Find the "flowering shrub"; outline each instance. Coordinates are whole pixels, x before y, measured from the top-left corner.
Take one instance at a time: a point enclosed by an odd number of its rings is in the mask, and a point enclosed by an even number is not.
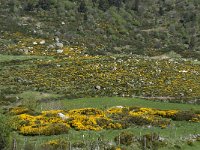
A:
[[[71,115],[72,120],[70,121],[70,125],[76,129],[79,130],[93,130],[110,129],[117,129],[121,128],[121,124],[120,123],[116,123],[112,121],[112,120],[108,118],[104,112],[100,110],[92,108],[88,108],[84,109],[80,109],[70,110],[68,113],[70,117]],[[102,120],[103,122],[103,123],[101,122]]]
[[[68,112],[69,116],[79,115],[88,116],[102,117],[105,116],[104,112],[100,110],[93,108],[85,108],[81,109],[77,109],[71,110]]]
[[[23,107],[14,107],[15,108],[11,108],[9,111],[10,114],[14,115],[18,115],[31,112],[32,111],[27,108]]]
[[[107,112],[111,114],[122,113],[123,112],[123,108],[113,107],[107,110]]]
[[[103,129],[99,126],[98,125],[96,121],[96,117],[91,117],[93,116],[88,117],[83,115],[74,115],[76,116],[72,117],[72,121],[70,121],[70,125],[74,128],[78,130],[100,130]]]
[[[70,126],[67,124],[65,120],[63,120],[57,116],[46,116],[46,115],[51,113],[44,112],[42,114],[37,116],[33,116],[28,114],[22,114],[18,115],[14,122],[17,122],[12,126],[15,128],[22,134],[27,135],[54,135],[58,134],[67,133]],[[55,113],[53,110],[51,114]],[[56,112],[60,112],[61,111],[56,111]]]
[[[30,89],[37,89],[38,91],[49,92],[53,91],[73,97],[95,96],[93,95],[102,96],[121,96],[125,97],[140,96],[149,98],[175,101],[184,100],[186,101],[191,100],[194,102],[199,100],[200,95],[199,94],[200,88],[199,84],[200,78],[199,74],[200,72],[200,68],[198,64],[195,64],[190,61],[176,60],[159,60],[148,58],[144,58],[137,56],[131,56],[129,57],[125,56],[121,57],[101,56],[92,56],[84,54],[84,47],[74,46],[64,46],[62,54],[58,54],[52,49],[47,50],[40,48],[33,48],[33,54],[37,52],[41,53],[45,52],[48,55],[55,56],[55,59],[49,60],[32,60],[25,68],[21,67],[13,69],[6,68],[8,69],[0,76],[0,82],[4,85],[8,85],[12,83],[18,87],[18,90],[23,91]],[[100,90],[94,90],[97,85],[101,86]],[[20,61],[16,63],[23,64]],[[68,87],[68,91],[67,89],[63,87]],[[44,46],[39,44],[38,46]]]
[[[99,118],[103,118],[105,117],[105,113],[104,115],[103,111],[97,109],[91,108],[86,108],[84,109],[78,109],[70,110],[68,113],[68,115],[72,118],[69,122],[71,126],[78,130],[101,130],[102,128],[97,124],[96,120]]]
[[[133,115],[141,114],[146,115],[144,114],[149,115],[157,115],[165,118],[169,118],[173,116],[179,112],[178,110],[163,110],[148,108],[136,108],[136,110],[132,110],[130,113]]]
[[[16,33],[8,34],[10,33],[6,33],[3,35],[7,38],[11,38],[15,41],[17,42],[13,43],[10,43],[7,48],[6,51],[6,53],[17,54],[34,55],[51,56],[56,56],[54,55],[61,56],[65,56],[76,57],[80,55],[84,49],[84,47],[82,46],[66,46],[62,47],[62,53],[58,54],[57,49],[58,49],[55,44],[52,44],[52,43],[56,42],[49,38],[37,38],[25,35],[23,33],[19,32],[14,32]]]
[[[96,130],[96,131],[104,129],[119,129],[126,128],[134,124],[136,125],[145,126],[143,125],[157,126],[162,128],[166,128],[170,123],[170,119],[177,120],[183,120],[196,122],[200,122],[200,114],[196,114],[191,112],[187,113],[183,111],[173,110],[162,110],[149,108],[137,107],[124,107],[120,108],[116,107],[112,107],[104,111],[94,108],[87,108],[75,109],[67,111],[62,110],[58,110],[42,111],[41,114],[35,115],[25,114],[27,113],[16,115],[13,125],[13,128],[17,130],[22,134],[27,135],[53,135],[58,134],[67,133],[69,128],[72,128],[76,130]],[[57,114],[62,113],[67,118],[62,118]]]
[[[100,118],[98,119],[97,120],[97,124],[103,129],[119,129],[123,128],[123,124],[119,121],[113,121],[112,119],[108,118]]]
[[[57,139],[53,140],[51,140],[46,142],[41,145],[41,148],[44,149],[50,150],[63,149],[67,149],[69,145],[68,146],[68,142],[63,140]]]
[[[42,126],[44,125],[39,126],[41,125],[33,126],[33,125],[31,126],[27,126],[21,127],[19,132],[22,134],[27,135],[56,135],[61,134],[68,133],[69,126],[64,125],[66,124],[58,123],[55,123],[51,124]]]

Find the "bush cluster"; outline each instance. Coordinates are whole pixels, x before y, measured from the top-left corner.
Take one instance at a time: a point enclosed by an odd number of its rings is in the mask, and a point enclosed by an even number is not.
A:
[[[10,129],[10,125],[9,121],[8,116],[6,116],[0,113],[0,149],[4,149],[7,145],[8,146],[9,139],[11,130]]]
[[[40,61],[34,60],[31,65],[24,68],[9,69],[0,76],[1,85],[9,85],[11,82],[21,91],[34,89],[38,91],[49,92],[53,91],[59,93],[64,94],[68,97],[73,96],[79,97],[99,95],[100,96],[123,96],[130,97],[134,96],[151,97],[155,99],[174,100],[186,101],[191,100],[197,103],[199,100],[199,94],[200,86],[198,85],[199,75],[199,65],[190,61],[176,60],[172,59],[160,60],[148,58],[143,58],[136,56],[111,57],[109,56],[92,56],[84,54],[84,49],[80,47],[68,47],[68,46],[63,49],[63,54],[56,54],[55,50],[44,52],[48,55],[56,56],[56,60],[48,61]],[[41,48],[33,49],[33,55],[44,51]],[[95,88],[97,85],[102,87],[98,90]],[[68,90],[64,88],[68,86]],[[20,65],[23,62],[19,62]]]
[[[94,130],[96,131],[104,129],[118,129],[127,128],[133,125],[146,126],[157,126],[163,128],[165,128],[172,124],[170,120],[174,120],[183,121],[181,120],[196,122],[200,122],[200,114],[192,112],[188,112],[175,110],[163,110],[147,108],[131,107],[115,108],[113,107],[106,110],[105,111],[93,108],[89,108],[75,109],[67,111],[59,110],[44,111],[39,114],[32,115],[24,113],[16,113],[13,119],[13,128],[17,130],[20,133],[26,135],[53,135],[67,133],[70,128],[77,130]],[[57,113],[63,113],[64,117],[60,117]]]

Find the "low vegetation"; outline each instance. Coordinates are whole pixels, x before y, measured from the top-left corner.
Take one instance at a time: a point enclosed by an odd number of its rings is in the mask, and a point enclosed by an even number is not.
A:
[[[0,113],[0,149],[4,149],[7,145],[8,147],[8,143],[9,141],[11,128],[10,127],[8,116],[6,116]]]
[[[80,108],[79,105],[83,105],[87,99],[78,101],[76,100],[69,100],[75,102],[66,104],[69,108],[73,108],[73,104],[75,105],[74,109],[58,110],[49,110],[40,112],[36,112],[31,110],[27,111],[24,107],[14,107],[5,113],[12,115],[12,129],[16,131],[15,136],[18,146],[23,148],[23,143],[25,142],[25,147],[32,144],[36,145],[35,149],[43,149],[47,148],[52,149],[58,148],[59,149],[73,148],[78,147],[84,149],[91,147],[99,147],[103,149],[112,148],[130,149],[134,147],[138,149],[149,148],[161,149],[165,147],[171,148],[179,146],[183,148],[186,144],[190,147],[194,147],[198,146],[199,133],[199,129],[198,129],[200,117],[198,109],[189,110],[194,105],[184,104],[173,104],[176,105],[184,105],[179,108],[184,108],[184,110],[160,109],[145,107],[132,106],[127,107],[118,105],[118,106],[109,107],[104,109],[99,105],[95,108]],[[103,101],[102,105],[106,106],[108,101]],[[149,102],[150,105],[155,106],[156,102]],[[66,117],[62,118],[57,114],[61,113]],[[104,99],[92,99],[97,102]],[[170,109],[170,103],[165,105]],[[120,100],[123,105],[123,99],[121,98]],[[24,135],[27,139],[24,142]],[[132,98],[129,102],[134,101]],[[187,128],[189,124],[190,128]]]
[[[147,126],[145,125],[153,126],[157,126],[163,128],[165,128],[172,125],[170,120],[181,121],[200,122],[200,114],[190,111],[166,110],[160,110],[148,108],[132,107],[113,107],[106,110],[101,110],[92,108],[76,109],[67,111],[61,110],[44,111],[37,115],[30,111],[28,115],[27,109],[21,108],[14,108],[10,110],[10,113],[18,115],[13,119],[14,128],[19,131],[19,133],[26,135],[52,135],[57,134],[66,133],[69,128],[73,128],[76,130],[91,130],[114,129],[118,129],[127,128],[133,125]],[[64,117],[59,117],[59,113],[63,113]]]
[[[147,0],[33,0],[0,0],[0,108],[0,149],[25,150],[60,150],[64,149],[101,150],[126,150],[141,149],[145,150],[190,149],[200,149],[200,132],[199,128],[200,120],[200,36],[199,15],[200,2],[196,0]]]
[[[59,58],[55,60],[35,60],[12,62],[16,65],[21,66],[14,69],[11,67],[4,67],[0,76],[1,85],[5,88],[14,89],[17,87],[17,93],[29,90],[33,90],[43,92],[52,92],[64,95],[70,98],[90,96],[111,96],[134,97],[136,96],[173,101],[177,100],[184,101],[189,101],[193,103],[199,103],[199,92],[200,88],[199,83],[199,64],[195,64],[191,61],[175,60],[171,59],[161,60],[157,60],[149,58],[144,58],[137,56],[92,56],[76,54],[77,50],[73,49],[71,57],[69,58],[68,54],[60,56],[60,55],[54,56]],[[4,64],[1,65],[7,66],[10,63]]]

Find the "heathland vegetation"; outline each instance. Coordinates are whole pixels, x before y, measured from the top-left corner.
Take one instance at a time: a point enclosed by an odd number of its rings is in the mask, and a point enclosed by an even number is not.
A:
[[[200,0],[82,0],[0,0],[0,127],[0,149],[25,150],[62,150],[66,149],[97,150],[130,150],[137,149],[150,150],[187,149],[200,149],[200,143],[200,35]]]

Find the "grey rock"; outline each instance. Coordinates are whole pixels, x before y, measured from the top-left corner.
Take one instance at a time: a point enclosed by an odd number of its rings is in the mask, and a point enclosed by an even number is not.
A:
[[[58,55],[59,53],[63,53],[63,50],[62,49],[58,49],[57,51]]]
[[[51,49],[55,48],[55,46],[54,45],[50,45],[46,48]]]
[[[63,43],[58,42],[57,44],[56,42],[56,46],[60,48],[63,48],[64,44],[63,46]]]
[[[61,32],[57,31],[56,33],[55,31],[55,36],[61,36]]]
[[[41,40],[40,43],[41,45],[45,44],[45,40]]]
[[[98,85],[94,87],[96,88],[94,89],[100,90],[101,88],[102,87]]]

